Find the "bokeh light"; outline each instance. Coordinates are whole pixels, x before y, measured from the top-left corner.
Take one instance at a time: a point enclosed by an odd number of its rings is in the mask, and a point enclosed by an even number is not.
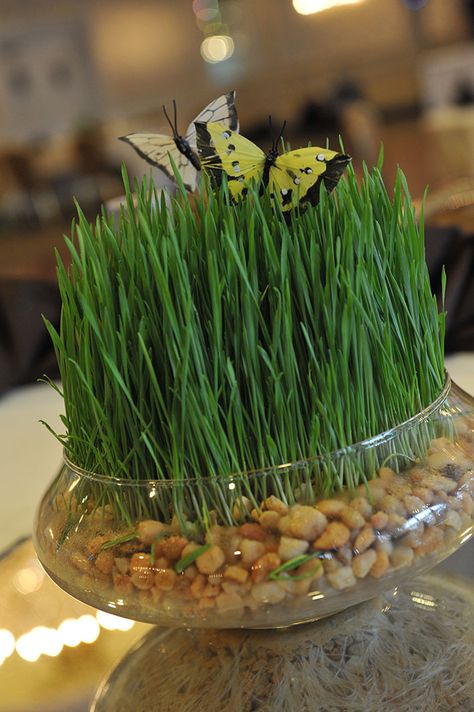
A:
[[[234,52],[234,43],[231,37],[226,35],[213,35],[204,39],[201,45],[201,55],[206,62],[213,63],[221,62],[231,57]]]
[[[357,4],[362,2],[365,0],[293,0],[293,8],[300,14],[307,15],[327,10],[339,6],[353,4]]]

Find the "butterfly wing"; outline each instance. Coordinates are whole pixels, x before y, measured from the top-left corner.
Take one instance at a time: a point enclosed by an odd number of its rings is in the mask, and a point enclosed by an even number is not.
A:
[[[170,160],[170,155],[180,172],[186,167],[188,160],[178,149],[173,138],[165,135],[148,133],[134,133],[119,138],[123,141],[131,145],[139,155],[152,165],[162,170],[170,179],[175,180],[173,169]]]
[[[277,157],[269,172],[269,187],[274,196],[280,203],[283,211],[291,210],[299,204],[303,204],[309,202],[314,205],[319,201],[320,182],[324,182],[326,188],[329,192],[335,187],[347,165],[351,160],[349,156],[318,147],[309,147],[290,151]]]
[[[249,182],[254,179],[258,182],[262,177],[265,164],[265,154],[260,148],[250,141],[224,125],[216,122],[204,123],[196,122],[197,147],[202,169],[209,174],[216,185],[220,185],[224,172],[227,176],[229,191],[233,199],[237,201],[246,194]]]
[[[196,132],[195,123],[209,123],[213,122],[222,124],[233,132],[239,132],[239,124],[235,104],[235,90],[219,97],[206,106],[188,127],[185,138],[191,147],[196,151]]]

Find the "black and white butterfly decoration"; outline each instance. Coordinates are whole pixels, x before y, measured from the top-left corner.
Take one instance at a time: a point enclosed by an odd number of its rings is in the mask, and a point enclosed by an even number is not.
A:
[[[190,123],[184,136],[179,134],[177,126],[177,116],[176,103],[173,99],[173,121],[169,116],[165,106],[163,106],[163,111],[172,131],[172,135],[145,133],[133,133],[119,138],[128,143],[149,163],[163,171],[168,177],[174,180],[174,175],[170,156],[179,171],[187,190],[193,192],[196,188],[198,175],[201,167],[197,151],[195,122],[218,122],[234,132],[238,132],[239,124],[235,104],[235,91],[231,91],[224,95],[220,96],[205,107],[194,120]]]

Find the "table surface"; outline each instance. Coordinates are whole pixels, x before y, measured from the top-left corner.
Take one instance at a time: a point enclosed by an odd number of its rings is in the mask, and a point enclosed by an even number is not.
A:
[[[0,553],[19,539],[31,535],[36,507],[47,486],[59,468],[62,456],[61,445],[39,421],[44,419],[56,432],[64,432],[59,416],[62,411],[62,399],[49,385],[40,383],[13,390],[0,398],[0,467],[2,490],[0,501]],[[446,359],[446,366],[454,381],[469,393],[474,394],[474,353],[453,355]]]

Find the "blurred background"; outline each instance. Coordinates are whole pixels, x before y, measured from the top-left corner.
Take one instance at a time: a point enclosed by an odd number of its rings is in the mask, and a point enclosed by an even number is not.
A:
[[[294,146],[327,141],[337,147],[340,133],[357,169],[363,160],[373,165],[382,141],[385,149],[385,175],[390,184],[399,164],[406,173],[413,197],[420,200],[427,185],[431,186],[427,205],[429,261],[435,289],[439,290],[441,265],[444,261],[449,271],[447,349],[456,351],[474,348],[472,256],[474,169],[474,0],[193,0],[57,0],[0,0],[0,391],[35,379],[45,371],[54,376],[54,362],[39,314],[44,313],[55,323],[59,317],[53,248],[63,249],[62,233],[70,231],[74,196],[92,219],[103,202],[121,194],[120,167],[123,160],[134,177],[151,170],[118,136],[135,131],[168,132],[160,106],[177,99],[179,128],[184,133],[189,122],[214,97],[235,87],[242,132],[265,148],[269,146],[267,115],[271,112],[275,123],[287,119],[286,139]],[[165,178],[155,170],[158,183]]]
[[[62,237],[70,232],[75,197],[92,220],[102,204],[123,193],[119,169],[124,161],[132,178],[151,172],[159,184],[167,183],[162,173],[152,168],[116,137],[136,131],[170,133],[160,107],[176,98],[180,132],[213,98],[235,88],[242,133],[266,149],[270,144],[267,116],[271,113],[275,124],[287,119],[286,139],[294,147],[310,142],[337,148],[340,134],[358,172],[364,162],[374,165],[382,142],[385,154],[384,173],[389,189],[399,164],[404,171],[417,205],[430,185],[425,209],[427,257],[434,290],[441,300],[441,272],[444,264],[448,273],[446,345],[453,374],[466,389],[474,391],[474,353],[474,324],[474,0],[132,0],[0,0],[0,473],[2,480],[0,535],[0,712],[19,710],[85,710],[96,684],[130,640],[118,621],[97,619],[97,612],[80,608],[42,575],[28,541],[11,550],[14,542],[29,536],[34,508],[60,460],[60,446],[36,422],[42,417],[58,430],[61,401],[52,389],[33,383],[44,374],[57,377],[52,348],[41,318],[42,313],[58,326],[61,307],[55,279],[55,248],[66,257]],[[472,572],[472,547],[446,561],[447,571]],[[73,636],[70,621],[85,617],[89,624]],[[54,646],[43,626],[57,631]]]

